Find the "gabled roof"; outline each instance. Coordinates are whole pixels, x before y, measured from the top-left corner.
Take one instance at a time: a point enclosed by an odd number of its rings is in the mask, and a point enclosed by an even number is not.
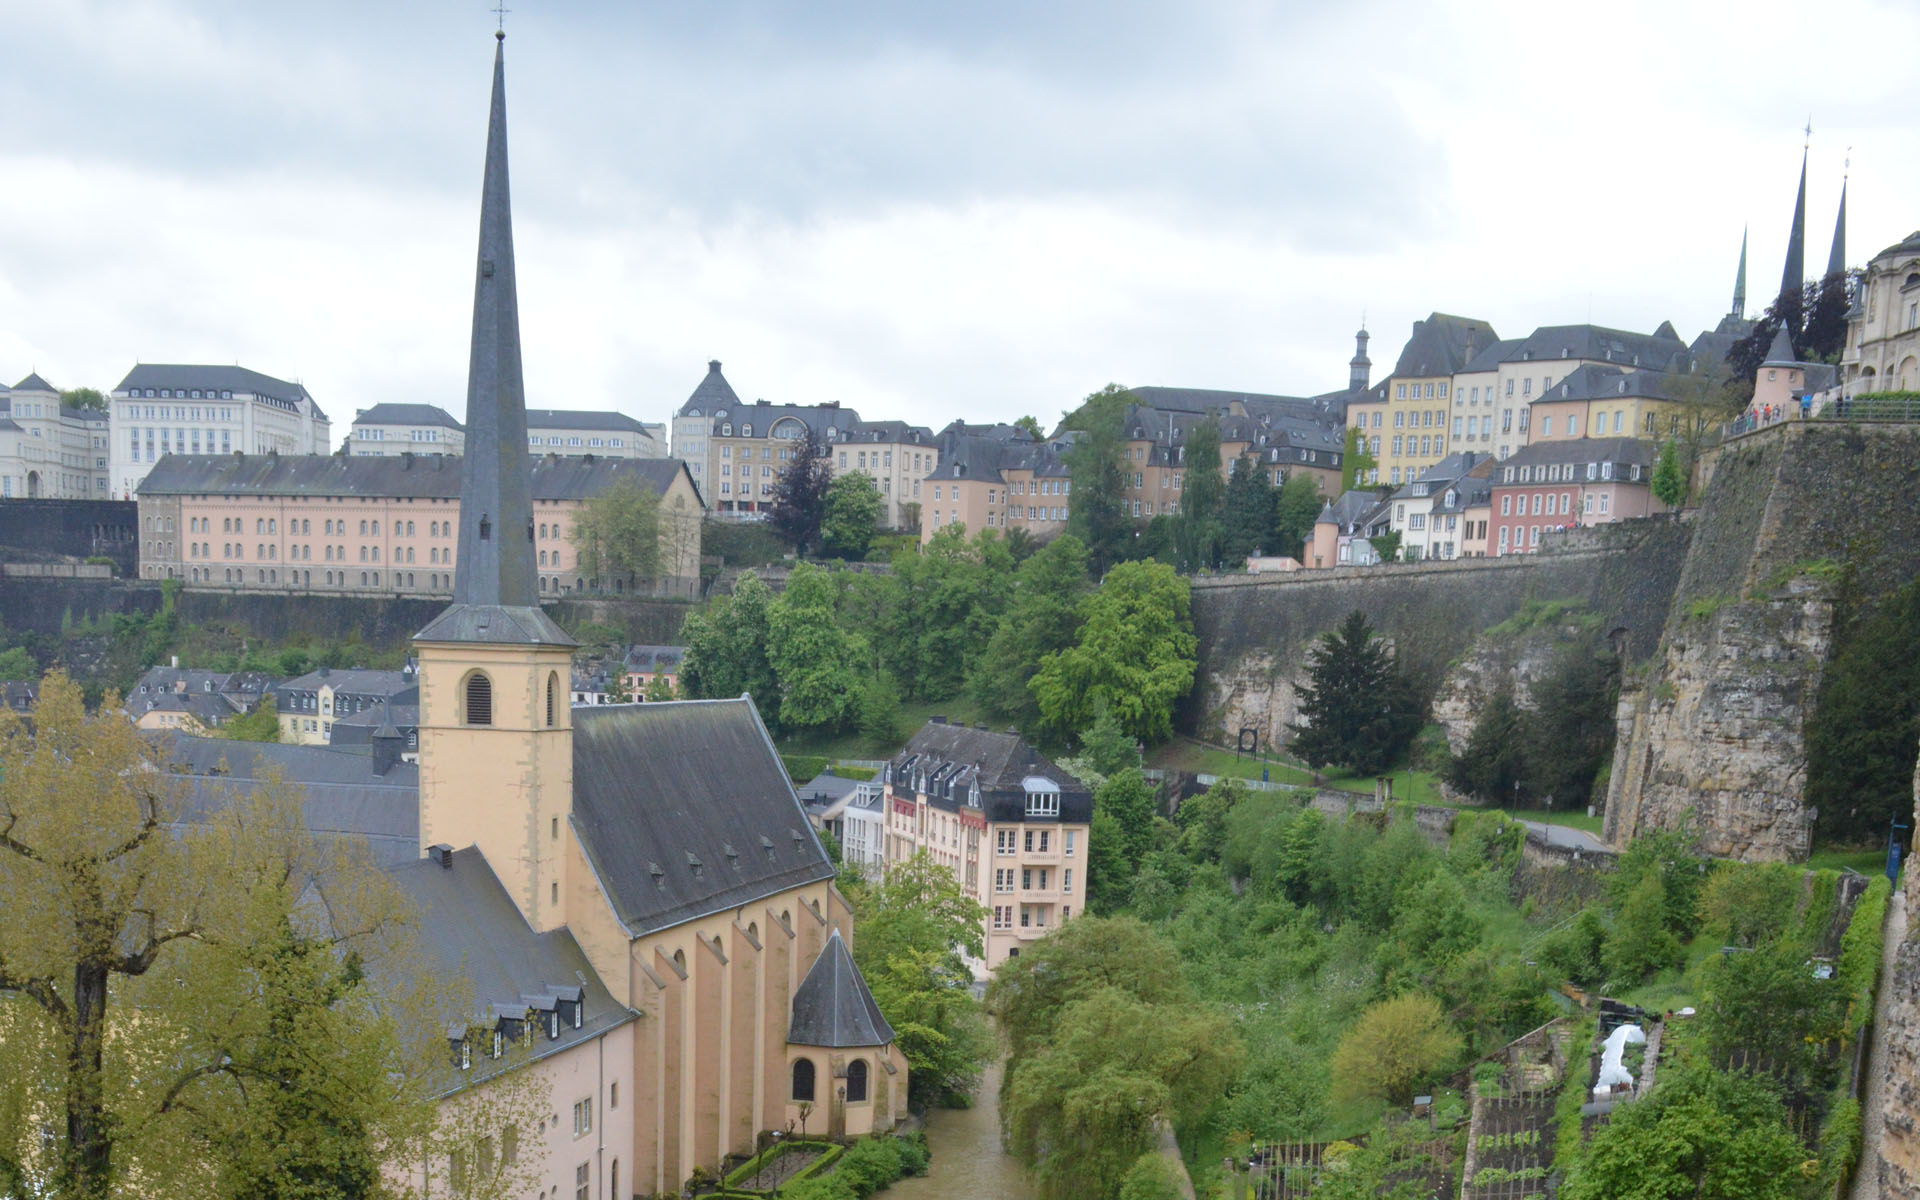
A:
[[[717,408],[737,408],[741,403],[737,394],[722,374],[720,360],[709,360],[707,373],[677,412],[675,416],[712,416]]]
[[[14,385],[11,390],[17,392],[27,391],[36,392],[57,393],[57,389],[34,371]]]
[[[1503,468],[1523,466],[1612,462],[1651,468],[1653,460],[1652,444],[1640,439],[1624,437],[1566,439],[1536,442],[1519,449],[1499,464]]]
[[[1612,399],[1621,397],[1668,399],[1673,374],[1655,370],[1628,370],[1604,364],[1583,363],[1532,400],[1532,404]]]
[[[894,1041],[895,1033],[880,1011],[836,927],[792,998],[788,1044],[832,1048],[882,1047]]]
[[[833,877],[834,867],[813,831],[750,699],[662,702],[575,709],[573,716],[574,827],[612,908],[629,932],[650,932]]]
[[[938,806],[955,809],[970,802],[971,792],[978,787],[979,807],[990,821],[1023,821],[1029,784],[1044,781],[1060,797],[1057,821],[1079,823],[1091,820],[1091,793],[1083,782],[1044,756],[1016,731],[997,732],[950,723],[937,716],[924,725],[887,767],[889,782],[919,790]]]
[[[526,412],[526,422],[529,429],[563,428],[567,429],[648,432],[644,423],[624,413],[604,410],[573,410],[531,409]]]
[[[1656,370],[1672,370],[1683,366],[1686,360],[1686,347],[1673,332],[1670,324],[1664,324],[1652,335],[1610,329],[1589,324],[1546,326],[1537,329],[1502,361],[1523,361],[1588,360]]]
[[[1487,345],[1499,339],[1489,322],[1434,311],[1426,320],[1414,322],[1413,330],[1396,363],[1392,376],[1400,378],[1450,376],[1460,371]]]
[[[420,403],[404,403],[382,402],[359,412],[354,421],[355,426],[395,425],[428,426],[464,430],[464,426],[445,410],[435,405]]]

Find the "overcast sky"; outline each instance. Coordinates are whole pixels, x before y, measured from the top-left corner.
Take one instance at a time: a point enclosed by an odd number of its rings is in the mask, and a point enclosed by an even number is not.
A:
[[[1742,227],[1751,222],[1750,309],[1776,290],[1808,113],[1812,116],[1808,268],[1824,265],[1848,147],[1851,264],[1920,226],[1920,174],[1909,72],[1863,66],[1862,48],[1920,46],[1920,11],[1913,4],[1797,3],[1280,2],[1095,0],[592,3],[509,0],[507,66],[519,286],[530,405],[609,408],[666,421],[717,357],[743,399],[850,404],[866,416],[926,423],[1057,414],[1108,381],[1307,394],[1342,386],[1363,312],[1378,379],[1389,371],[1412,321],[1435,309],[1488,318],[1504,336],[1581,320],[1644,331],[1669,318],[1687,339],[1727,311]],[[0,379],[38,370],[59,386],[113,387],[135,362],[236,362],[307,384],[343,436],[356,410],[381,401],[428,401],[461,415],[493,29],[488,1],[312,4],[0,0],[8,51],[0,93]]]

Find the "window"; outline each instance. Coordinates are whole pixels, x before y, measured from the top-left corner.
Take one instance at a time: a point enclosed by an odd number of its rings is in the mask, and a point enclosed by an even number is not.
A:
[[[1001,855],[1010,855],[1014,853],[1016,848],[1016,830],[1003,828],[996,832],[996,852]]]
[[[464,689],[465,716],[464,725],[491,725],[492,694],[490,679],[480,671],[468,676]]]
[[[1064,855],[1068,857],[1074,856],[1075,850],[1075,835],[1076,831],[1069,829],[1064,832]]]
[[[1064,893],[1071,893],[1073,889],[1073,872],[1071,868],[1066,868],[1063,870],[1062,889]]]
[[[545,718],[547,727],[553,727],[556,722],[556,700],[558,688],[558,682],[557,671],[549,674],[546,690],[546,705]]]
[[[868,1101],[868,1066],[866,1060],[857,1058],[848,1063],[846,1082],[846,1101],[850,1103]]]
[[[576,1183],[575,1200],[590,1200],[591,1190],[591,1166],[590,1162],[579,1164],[576,1170]]]
[[[815,1098],[815,1068],[811,1059],[801,1058],[794,1062],[791,1073],[791,1099],[796,1102],[812,1102]]]
[[[592,1131],[592,1098],[577,1100],[573,1107],[573,1130],[575,1138],[583,1136]]]

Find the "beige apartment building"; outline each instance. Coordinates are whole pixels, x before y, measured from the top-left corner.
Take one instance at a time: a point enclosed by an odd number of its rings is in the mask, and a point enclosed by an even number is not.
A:
[[[1651,335],[1587,325],[1542,326],[1503,353],[1494,371],[1495,457],[1503,459],[1535,440],[1533,402],[1545,398],[1578,367],[1588,364],[1625,371],[1685,372],[1693,356],[1667,321]],[[1475,387],[1486,371],[1473,371]]]
[[[937,467],[939,458],[933,433],[927,429],[896,421],[861,421],[830,447],[832,473],[837,477],[855,472],[871,479],[882,500],[881,523],[891,529],[910,529],[919,523],[922,481]]]
[[[1438,463],[1449,452],[1448,429],[1454,379],[1478,354],[1499,340],[1491,325],[1483,320],[1436,312],[1415,323],[1388,381],[1384,423],[1377,457],[1381,483],[1395,486],[1415,480],[1424,470]]]
[[[1631,437],[1660,441],[1703,430],[1711,416],[1703,405],[1674,397],[1681,375],[1653,370],[1631,370],[1585,363],[1577,367],[1535,399],[1531,406],[1531,444],[1582,438]]]
[[[905,861],[921,851],[956,874],[964,894],[989,908],[985,929],[985,968],[991,970],[1084,911],[1092,796],[1084,784],[1041,755],[1016,732],[997,733],[950,723],[937,716],[921,729],[883,771],[886,794],[885,851],[888,864]]]
[[[303,593],[450,596],[455,576],[461,459],[440,454],[387,457],[234,455],[169,456],[158,461],[140,485],[141,578],[181,578],[189,588]],[[692,595],[698,590],[702,500],[683,464],[674,459],[616,460],[545,456],[532,467],[535,558],[541,594],[553,596],[599,588],[580,566],[580,550],[570,541],[573,521],[588,498],[628,480],[654,492],[660,502],[661,589]]]
[[[63,405],[58,389],[34,372],[10,388],[0,388],[0,498],[109,499],[109,420],[106,413]]]

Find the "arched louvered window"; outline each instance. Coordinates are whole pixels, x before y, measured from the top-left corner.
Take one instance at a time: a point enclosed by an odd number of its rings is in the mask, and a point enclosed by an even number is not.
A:
[[[792,1068],[792,1082],[791,1099],[796,1102],[812,1102],[815,1098],[815,1067],[811,1059],[801,1058],[795,1061]]]
[[[484,673],[474,672],[467,677],[464,687],[464,725],[492,725],[492,694],[491,681]]]
[[[553,727],[556,723],[556,711],[558,688],[557,671],[549,675],[546,688],[546,726]]]
[[[848,1064],[846,1080],[846,1101],[850,1103],[868,1101],[868,1066],[865,1059],[855,1058]]]

